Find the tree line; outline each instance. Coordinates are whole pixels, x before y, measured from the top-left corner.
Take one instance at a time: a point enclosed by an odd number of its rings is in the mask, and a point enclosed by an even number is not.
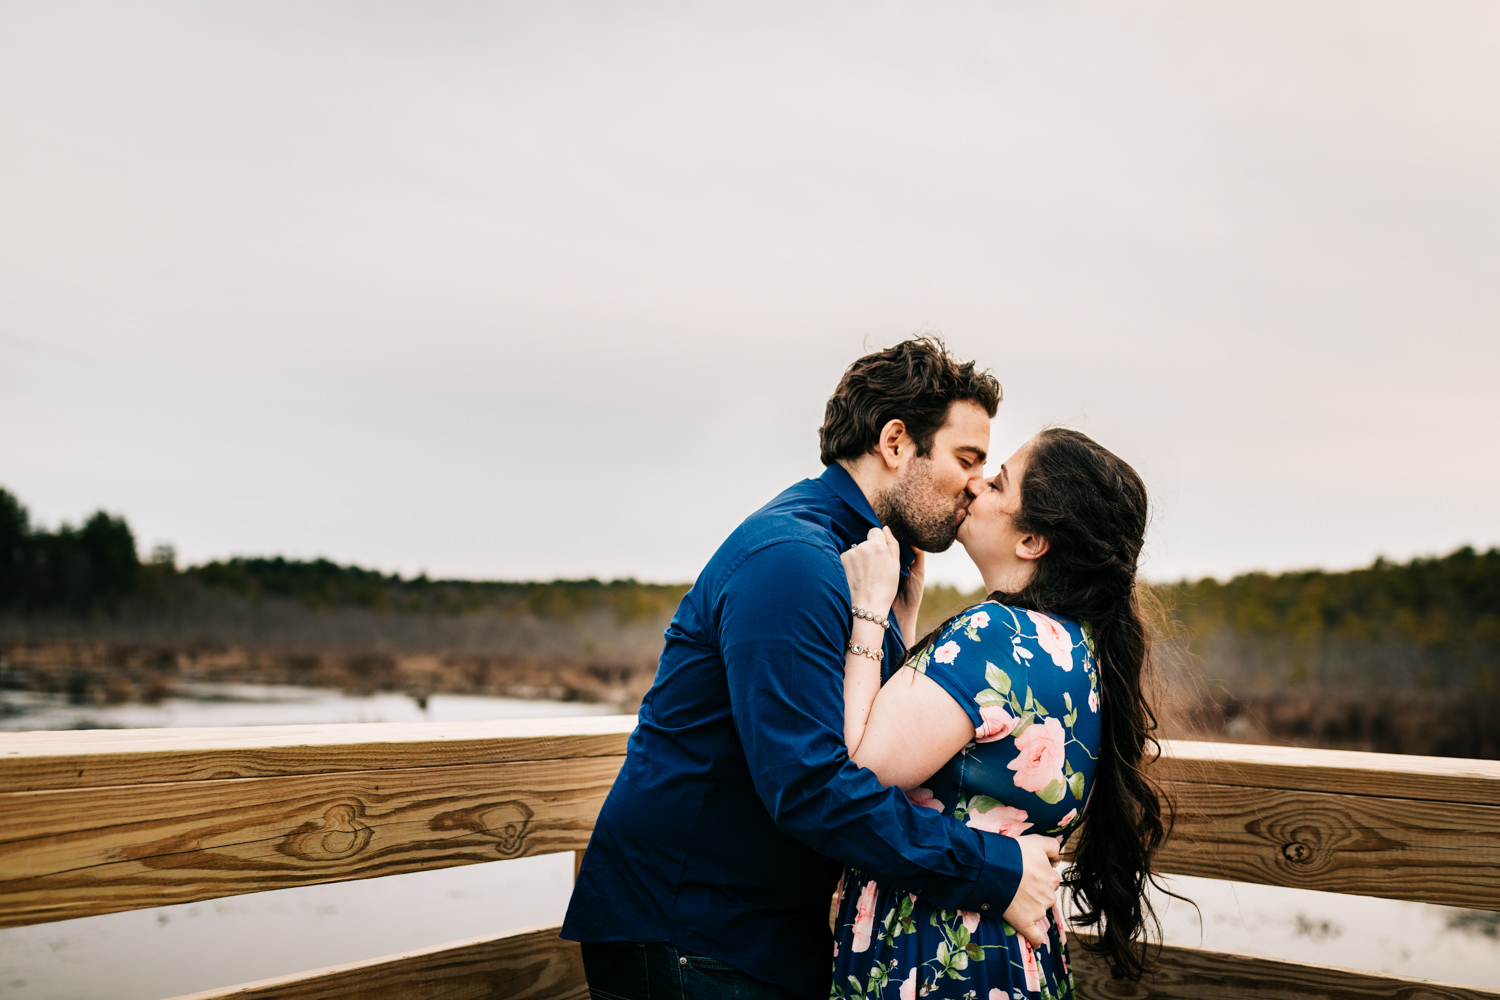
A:
[[[622,622],[668,617],[689,585],[642,584],[633,580],[524,582],[445,580],[404,577],[322,559],[230,558],[179,570],[165,548],[143,563],[127,521],[99,510],[78,527],[63,524],[52,532],[33,525],[27,510],[13,494],[0,488],[0,611],[23,614],[115,612],[126,601],[170,601],[188,587],[254,600],[280,599],[298,602],[313,610],[343,607],[421,614],[463,614],[487,609],[522,610],[553,620],[600,607],[610,607]],[[1378,558],[1370,567],[1344,572],[1311,571],[1242,574],[1224,582],[1211,578],[1153,586],[1172,616],[1196,634],[1222,629],[1248,638],[1394,640],[1432,649],[1459,642],[1500,643],[1500,550],[1479,551],[1466,546],[1449,554],[1397,563]],[[935,585],[923,603],[934,614],[978,596]]]
[[[205,591],[252,601],[285,600],[316,611],[345,607],[413,614],[457,615],[485,610],[525,611],[550,620],[605,608],[622,624],[670,616],[689,585],[648,584],[629,579],[608,581],[594,579],[533,582],[434,580],[424,575],[408,578],[324,559],[300,560],[277,557],[238,557],[177,569],[171,549],[162,547],[143,563],[127,521],[98,510],[79,527],[63,524],[52,532],[32,524],[27,508],[12,493],[0,488],[0,611],[18,615],[116,613],[132,602],[163,605]]]
[[[1196,633],[1221,628],[1246,637],[1278,637],[1306,643],[1326,640],[1396,641],[1434,649],[1472,641],[1500,645],[1500,550],[1478,551],[1468,545],[1442,557],[1417,558],[1400,564],[1378,558],[1371,566],[1346,572],[1304,571],[1278,574],[1248,573],[1223,582],[1211,578],[1157,587],[1158,593],[1176,618]]]

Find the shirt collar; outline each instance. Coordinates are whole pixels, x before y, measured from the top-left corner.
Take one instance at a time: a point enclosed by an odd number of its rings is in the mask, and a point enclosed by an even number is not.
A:
[[[820,478],[827,485],[850,507],[873,526],[878,527],[882,525],[862,490],[847,471],[838,462],[828,466]]]
[[[873,527],[883,526],[862,490],[845,468],[836,462],[828,466],[820,479],[857,514]],[[908,544],[900,543],[901,577],[905,580],[914,557],[914,552]],[[853,541],[862,541],[864,533],[860,533]]]

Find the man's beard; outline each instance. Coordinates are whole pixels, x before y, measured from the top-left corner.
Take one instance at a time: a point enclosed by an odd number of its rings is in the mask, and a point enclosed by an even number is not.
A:
[[[959,522],[958,512],[966,506],[961,500],[941,494],[934,486],[930,472],[931,459],[917,458],[909,465],[905,474],[892,486],[876,496],[874,506],[878,515],[899,541],[928,552],[941,552],[947,550],[955,540]]]

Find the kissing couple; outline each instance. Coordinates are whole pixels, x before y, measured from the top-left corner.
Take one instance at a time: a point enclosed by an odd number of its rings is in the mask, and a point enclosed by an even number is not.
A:
[[[825,473],[792,486],[746,519],[715,552],[676,611],[618,777],[600,813],[571,897],[561,936],[581,942],[590,995],[600,1000],[1073,998],[1059,885],[1071,892],[1074,924],[1094,931],[1088,943],[1119,977],[1141,976],[1152,854],[1163,837],[1162,807],[1142,771],[1155,722],[1140,685],[1149,643],[1137,606],[1136,569],[1147,522],[1147,491],[1132,467],[1080,432],[1055,428],[1041,431],[986,478],[990,425],[1002,397],[998,381],[923,336],[855,360],[829,399],[819,437]],[[925,552],[943,552],[957,539],[981,572],[988,598],[917,637]]]

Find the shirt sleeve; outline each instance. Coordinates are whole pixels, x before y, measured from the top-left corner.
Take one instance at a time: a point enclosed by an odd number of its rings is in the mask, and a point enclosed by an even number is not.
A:
[[[1019,845],[1015,839],[972,829],[953,819],[913,805],[899,788],[883,788],[872,772],[850,762],[842,737],[843,651],[850,633],[849,598],[843,569],[836,555],[813,544],[787,540],[753,552],[732,574],[720,595],[716,614],[733,715],[755,788],[778,827],[820,853],[912,891],[945,909],[1004,911],[1020,884],[1022,865]]]

